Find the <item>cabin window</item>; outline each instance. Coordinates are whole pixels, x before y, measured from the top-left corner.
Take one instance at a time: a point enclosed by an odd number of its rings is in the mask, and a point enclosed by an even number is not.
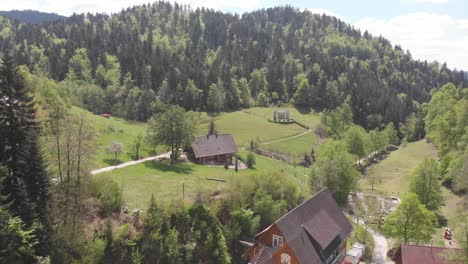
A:
[[[278,248],[283,246],[283,239],[282,237],[277,235],[273,235],[273,247]]]
[[[282,253],[281,256],[281,264],[289,264],[291,263],[291,259],[290,255],[286,253]]]

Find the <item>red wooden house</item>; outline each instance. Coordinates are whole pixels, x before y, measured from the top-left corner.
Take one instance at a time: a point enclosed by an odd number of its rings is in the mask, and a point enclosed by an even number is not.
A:
[[[297,264],[295,263],[307,264],[324,263],[329,264],[342,263],[346,254],[346,240],[352,230],[352,226],[336,203],[329,190],[325,188],[306,201],[283,216],[263,231],[256,235],[256,242],[251,244],[246,254],[250,260],[250,264]]]

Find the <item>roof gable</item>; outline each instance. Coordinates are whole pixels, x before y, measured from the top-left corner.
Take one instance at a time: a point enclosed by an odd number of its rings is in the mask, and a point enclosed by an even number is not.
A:
[[[335,221],[330,217],[326,211],[320,210],[314,217],[302,225],[304,228],[320,247],[321,249],[325,249],[340,233],[341,227],[337,225]]]
[[[194,152],[196,158],[220,155],[237,153],[238,149],[236,144],[231,134],[222,134],[218,135],[212,135],[202,136],[196,137],[194,143],[192,144],[192,148]]]
[[[346,218],[337,204],[329,191],[325,188],[316,194],[311,198],[292,210],[275,222],[300,263],[311,263],[322,262],[322,252],[324,249],[331,250],[326,247],[335,240],[339,236],[343,239],[349,236],[352,230],[352,226]]]

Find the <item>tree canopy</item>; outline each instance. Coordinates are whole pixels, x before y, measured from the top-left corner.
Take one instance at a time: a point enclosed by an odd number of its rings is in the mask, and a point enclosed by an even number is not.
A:
[[[87,92],[93,94],[85,99],[83,92],[69,89],[75,102],[94,112],[110,112],[127,118],[146,121],[152,114],[127,114],[121,112],[122,105],[128,105],[128,109],[135,109],[131,105],[139,104],[138,112],[148,108],[149,104],[141,100],[155,101],[155,96],[143,95],[149,89],[165,103],[175,103],[192,110],[222,111],[248,107],[254,102],[263,106],[271,103],[290,102],[304,108],[333,109],[349,98],[354,121],[364,127],[373,129],[393,121],[398,130],[400,123],[405,123],[415,107],[414,102],[423,103],[430,99],[430,90],[442,83],[453,82],[458,84],[463,82],[463,72],[449,69],[446,64],[414,60],[409,52],[403,51],[401,47],[392,45],[388,40],[359,30],[335,17],[303,11],[287,6],[255,11],[239,15],[160,1],[154,3],[131,7],[114,14],[74,14],[69,19],[35,25],[30,25],[7,19],[0,20],[0,51],[6,54],[10,53],[20,64],[24,64],[32,71],[40,73],[59,81],[68,79],[97,86],[88,86]],[[142,93],[130,93],[131,87],[121,84],[129,76]],[[107,104],[88,102],[92,97],[94,101],[112,102]]]
[[[334,195],[338,203],[343,204],[347,203],[348,194],[356,185],[359,174],[354,165],[355,163],[355,159],[352,154],[348,153],[348,148],[345,142],[341,141],[335,141],[330,139],[323,144],[317,153],[317,157],[312,170],[311,184],[313,189],[317,191],[324,187],[328,187]]]
[[[387,216],[383,228],[385,234],[397,240],[402,243],[426,243],[430,241],[435,230],[436,224],[436,219],[435,214],[427,209],[424,205],[420,203],[417,195],[413,193],[407,193],[402,199],[401,203],[396,210]]]
[[[190,145],[193,142],[196,125],[197,124],[194,113],[185,111],[182,107],[170,105],[167,110],[159,114],[157,114],[150,119],[147,134],[150,141],[169,146],[171,149],[171,165],[176,161],[180,154],[180,149]]]

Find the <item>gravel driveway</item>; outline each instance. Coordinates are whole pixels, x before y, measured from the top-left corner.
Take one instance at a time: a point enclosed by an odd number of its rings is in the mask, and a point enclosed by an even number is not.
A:
[[[121,168],[137,164],[152,160],[157,160],[162,158],[166,158],[169,159],[170,157],[170,153],[172,152],[168,152],[163,154],[146,158],[141,159],[133,161],[126,162],[113,166],[106,167],[94,170],[91,171],[91,174],[97,174],[110,171]]]

